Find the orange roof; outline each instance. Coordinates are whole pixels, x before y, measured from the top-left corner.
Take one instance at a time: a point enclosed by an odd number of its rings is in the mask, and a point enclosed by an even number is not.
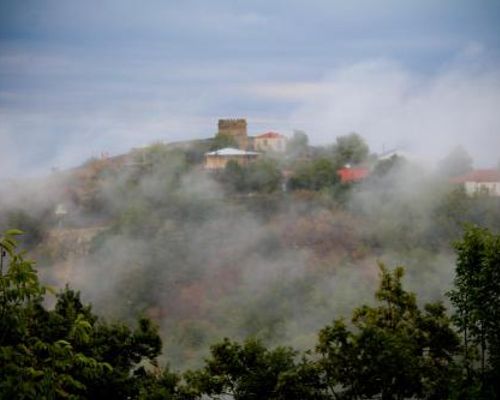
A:
[[[456,177],[451,180],[452,183],[478,182],[500,182],[500,170],[490,169],[484,169],[480,170],[475,170],[460,176]]]
[[[256,138],[261,139],[272,139],[285,138],[285,136],[275,132],[269,132],[256,136]]]
[[[355,182],[360,181],[364,179],[368,176],[370,172],[368,168],[362,167],[344,167],[336,171],[340,177],[342,183]]]

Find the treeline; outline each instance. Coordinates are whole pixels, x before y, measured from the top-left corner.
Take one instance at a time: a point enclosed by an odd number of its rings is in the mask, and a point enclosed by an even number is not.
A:
[[[17,250],[16,238],[20,231],[7,231],[0,240],[0,397],[7,399],[95,399],[100,398],[133,399],[197,399],[208,398],[261,399],[492,399],[500,396],[500,236],[478,227],[468,226],[462,239],[456,243],[457,263],[454,288],[448,295],[455,309],[451,318],[441,302],[418,305],[416,296],[403,288],[404,268],[398,267],[391,272],[380,264],[380,281],[375,305],[356,307],[350,320],[336,320],[319,331],[316,347],[303,353],[288,347],[267,348],[261,341],[250,338],[241,343],[227,338],[211,346],[209,356],[201,368],[181,373],[159,366],[157,359],[161,351],[161,341],[156,327],[147,319],[140,319],[135,330],[120,322],[111,323],[97,317],[89,305],[82,304],[79,294],[68,288],[57,294],[54,307],[46,307],[47,288],[40,284],[34,264]]]

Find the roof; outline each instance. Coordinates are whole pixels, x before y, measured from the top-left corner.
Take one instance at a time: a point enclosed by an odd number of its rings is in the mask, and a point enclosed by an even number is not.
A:
[[[210,156],[243,156],[254,155],[258,155],[261,153],[251,151],[247,151],[239,149],[233,148],[228,148],[230,147],[226,148],[220,149],[214,151],[205,153],[205,155]]]
[[[378,160],[383,160],[388,159],[394,156],[408,158],[412,158],[410,154],[407,151],[397,148],[385,151],[378,155]]]
[[[354,182],[361,181],[369,175],[370,169],[363,167],[343,167],[336,172],[340,177],[342,183]]]
[[[281,133],[273,132],[269,132],[262,134],[255,137],[257,139],[283,139],[287,138],[285,136],[280,134]]]
[[[451,180],[452,183],[479,182],[500,182],[500,170],[490,169],[482,169],[480,170],[474,170],[470,172],[460,176],[456,177]]]

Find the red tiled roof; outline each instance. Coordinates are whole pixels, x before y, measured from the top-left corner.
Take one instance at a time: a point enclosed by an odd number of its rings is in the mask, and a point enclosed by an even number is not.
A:
[[[490,169],[483,169],[481,170],[475,170],[460,176],[451,179],[452,184],[453,183],[478,182],[500,182],[500,170]]]
[[[342,183],[354,182],[361,181],[369,175],[369,169],[364,167],[355,167],[353,168],[349,167],[345,167],[338,170],[337,172],[340,177]]]
[[[256,138],[261,139],[272,139],[285,138],[285,136],[275,132],[269,132],[256,136]]]

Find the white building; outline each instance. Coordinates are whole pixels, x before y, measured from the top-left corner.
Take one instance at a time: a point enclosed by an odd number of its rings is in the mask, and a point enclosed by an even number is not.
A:
[[[267,151],[280,152],[284,152],[286,149],[287,137],[275,132],[268,132],[263,134],[256,136],[253,140],[255,150],[267,152]]]
[[[205,153],[205,163],[204,167],[208,170],[217,170],[224,169],[229,161],[232,160],[238,163],[239,165],[244,166],[256,160],[261,153],[251,151],[247,151],[233,148],[224,148],[214,151]]]
[[[500,170],[488,169],[481,170],[475,170],[461,176],[452,179],[452,183],[463,185],[467,194],[472,195],[479,193],[485,193],[494,196],[500,196]]]

